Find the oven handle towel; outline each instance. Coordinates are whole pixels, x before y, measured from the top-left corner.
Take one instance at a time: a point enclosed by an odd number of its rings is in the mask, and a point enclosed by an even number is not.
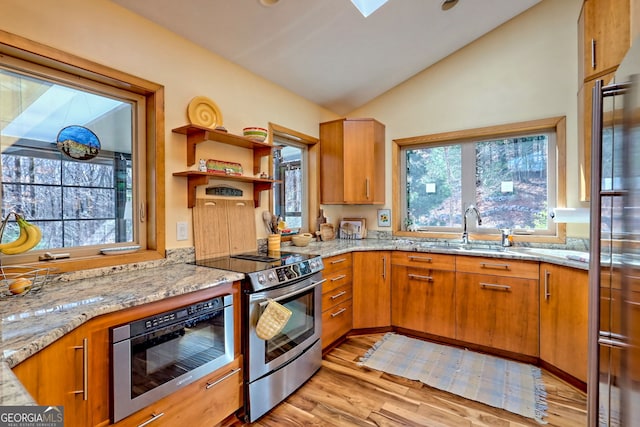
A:
[[[257,335],[260,339],[267,340],[271,339],[279,333],[280,333],[287,323],[292,314],[291,310],[271,299],[268,299],[268,303],[266,308],[260,317],[257,324],[256,331]]]

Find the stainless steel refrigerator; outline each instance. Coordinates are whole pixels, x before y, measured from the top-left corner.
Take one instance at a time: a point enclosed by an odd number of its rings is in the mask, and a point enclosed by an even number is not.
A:
[[[640,426],[640,66],[640,39],[636,41],[616,73],[614,83],[605,86],[601,81],[596,83],[593,93],[593,120],[592,137],[591,200],[589,293],[589,364],[588,387],[588,426]]]

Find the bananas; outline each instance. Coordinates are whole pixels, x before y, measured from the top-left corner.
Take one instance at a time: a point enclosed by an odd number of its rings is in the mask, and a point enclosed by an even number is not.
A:
[[[8,255],[21,254],[35,247],[40,242],[42,235],[40,228],[34,224],[30,223],[20,216],[15,214],[17,222],[20,228],[20,233],[17,239],[11,242],[0,244],[0,252]]]

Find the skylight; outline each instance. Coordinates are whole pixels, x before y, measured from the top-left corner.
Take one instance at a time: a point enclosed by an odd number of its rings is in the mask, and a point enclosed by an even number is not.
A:
[[[356,7],[365,18],[374,12],[387,2],[387,0],[351,0]]]

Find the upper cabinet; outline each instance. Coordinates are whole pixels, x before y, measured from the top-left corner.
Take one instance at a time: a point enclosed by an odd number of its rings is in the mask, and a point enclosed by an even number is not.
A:
[[[578,23],[579,78],[580,88],[578,95],[578,103],[580,171],[580,199],[587,202],[590,198],[591,140],[592,112],[591,92],[596,80],[602,79],[605,84],[611,83],[614,73],[630,47],[631,33],[632,29],[630,11],[637,8],[638,0],[585,0],[581,12]]]
[[[630,0],[585,0],[579,20],[579,33],[581,37],[579,48],[580,60],[579,64],[580,76],[583,81],[592,79],[615,70],[630,47]]]
[[[385,204],[385,125],[373,119],[340,119],[320,124],[320,149],[321,157],[320,161],[321,199],[321,204]]]
[[[251,149],[253,153],[253,161],[252,170],[254,174],[258,174],[262,157],[271,156],[273,146],[269,144],[255,141],[245,137],[196,125],[187,125],[171,130],[175,133],[186,135],[187,139],[186,144],[187,166],[193,166],[196,161],[196,148],[198,144],[209,141],[221,143]],[[186,177],[188,181],[188,208],[195,207],[196,188],[201,185],[206,185],[213,178],[253,183],[253,197],[255,208],[259,207],[259,194],[263,191],[270,190],[275,180],[241,175],[228,175],[196,170],[189,170],[173,173],[174,176]]]

